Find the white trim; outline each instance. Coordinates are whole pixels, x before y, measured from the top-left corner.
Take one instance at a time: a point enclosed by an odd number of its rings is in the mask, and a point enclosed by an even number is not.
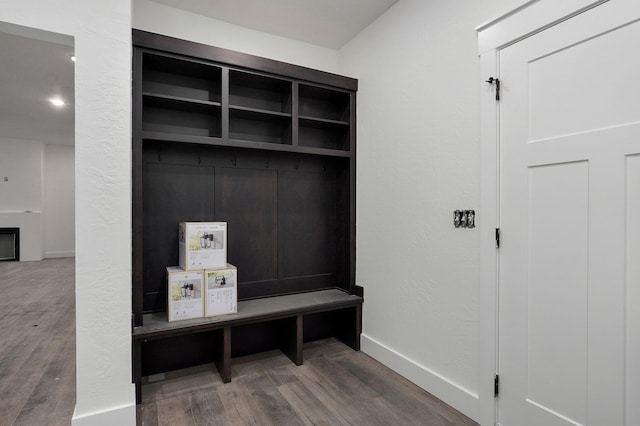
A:
[[[77,414],[77,405],[73,412],[72,422],[72,426],[111,426],[115,425],[124,426],[136,426],[136,405],[134,403],[117,407],[107,410],[80,415]]]
[[[498,336],[499,256],[495,246],[495,229],[500,227],[499,213],[499,103],[495,99],[494,86],[484,82],[490,77],[499,78],[499,50],[505,47],[587,10],[605,3],[610,0],[530,0],[512,11],[478,27],[478,51],[480,56],[481,146],[481,214],[477,219],[480,232],[480,281],[479,312],[480,321],[479,332],[479,400],[478,405],[479,423],[483,425],[495,425],[497,420],[497,401],[493,395],[493,378],[498,370]],[[617,3],[631,3],[638,0],[616,0]]]
[[[472,419],[478,422],[479,404],[478,396],[459,385],[434,372],[369,336],[361,334],[361,350],[368,355],[382,363],[396,372],[427,391]]]
[[[509,12],[476,28],[479,38],[479,54],[508,45],[576,15],[586,10],[611,0],[532,0]]]
[[[45,252],[45,258],[60,258],[71,257],[75,257],[75,251],[53,251],[49,252]]]
[[[74,39],[72,36],[55,32],[47,31],[43,29],[34,28],[26,26],[14,24],[7,22],[0,22],[0,32],[16,35],[57,44],[68,46],[74,48]]]
[[[520,11],[529,7],[534,3],[540,0],[527,0],[523,4],[502,14],[497,16],[482,24],[479,25],[474,29],[478,32],[482,31],[499,23],[514,15]]]
[[[498,103],[495,99],[494,87],[484,81],[489,77],[498,75],[497,51],[493,50],[480,56],[481,84],[480,96],[481,104],[481,188],[480,209],[482,213],[478,219],[478,225],[480,233],[480,281],[479,304],[479,388],[480,414],[479,423],[483,425],[495,425],[497,404],[494,396],[493,379],[497,371],[498,349],[498,301],[498,258],[495,239],[495,229],[499,227],[499,197],[498,182],[499,172],[498,117]]]

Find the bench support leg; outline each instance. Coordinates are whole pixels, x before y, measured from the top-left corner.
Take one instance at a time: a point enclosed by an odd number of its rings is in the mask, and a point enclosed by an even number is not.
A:
[[[222,342],[215,342],[216,350],[214,362],[224,384],[231,382],[231,326],[225,326],[222,331]]]
[[[286,320],[286,326],[283,331],[281,345],[281,351],[297,365],[303,365],[303,315],[299,313],[296,317],[288,318]]]
[[[136,404],[140,404],[142,398],[141,394],[142,380],[141,369],[142,365],[141,354],[141,346],[142,344],[140,340],[133,340],[132,344],[133,356],[133,363],[132,367],[133,373],[133,381],[135,385]]]
[[[360,351],[360,338],[362,327],[362,304],[358,304],[353,307],[346,309],[340,311],[339,318],[340,327],[335,330],[335,337],[356,351]]]

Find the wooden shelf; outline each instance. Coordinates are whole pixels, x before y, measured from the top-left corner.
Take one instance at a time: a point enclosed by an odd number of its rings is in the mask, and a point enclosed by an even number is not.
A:
[[[187,59],[156,53],[144,52],[142,56],[142,71],[144,75],[142,82],[142,91],[187,99],[216,102],[221,102],[221,68],[213,65]]]
[[[200,100],[196,99],[186,98],[178,96],[174,96],[148,92],[143,92],[143,97],[151,98],[155,98],[159,100],[164,100],[168,102],[174,102],[179,103],[200,105],[207,106],[218,107],[222,106],[220,102],[216,102]]]
[[[333,157],[347,158],[351,157],[351,152],[347,151],[313,147],[297,146],[259,142],[253,142],[244,140],[224,139],[217,137],[211,137],[192,135],[185,135],[153,131],[144,131],[142,134],[142,140],[172,142],[227,147],[232,147],[248,149],[256,149],[266,151],[286,152]]]
[[[300,121],[303,122],[323,124],[329,125],[342,126],[349,126],[349,122],[347,121],[327,119],[314,117],[304,116],[299,116]]]
[[[176,134],[206,137],[221,137],[221,112],[219,104],[206,101],[187,101],[171,96],[144,96],[142,102],[145,113],[142,119],[142,131],[158,131],[170,134]]]
[[[334,120],[322,119],[311,119],[301,118],[299,124],[298,137],[299,145],[303,146],[342,151],[350,151],[351,147],[350,142],[350,127],[343,122]]]
[[[332,120],[348,123],[350,118],[350,96],[349,92],[336,90],[314,85],[304,84],[299,84],[299,95],[298,99],[300,116],[310,118]]]
[[[290,118],[292,117],[291,113],[280,112],[256,108],[233,105],[230,105],[229,108],[230,111],[243,111],[256,114],[261,114],[267,117],[271,116],[272,117],[277,117]]]
[[[229,101],[230,105],[249,108],[262,111],[266,111],[286,113],[291,113],[292,109],[292,81],[256,73],[237,70],[229,70]]]

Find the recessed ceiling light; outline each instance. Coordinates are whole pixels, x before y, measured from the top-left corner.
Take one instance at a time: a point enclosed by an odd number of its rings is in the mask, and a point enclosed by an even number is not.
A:
[[[71,61],[76,62],[76,56],[74,55],[73,54],[70,58]]]
[[[59,98],[52,98],[48,100],[55,106],[58,107],[64,106],[65,104],[64,100],[63,100]]]

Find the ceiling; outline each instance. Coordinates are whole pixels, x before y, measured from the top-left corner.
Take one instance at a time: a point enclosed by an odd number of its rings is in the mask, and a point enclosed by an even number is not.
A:
[[[230,0],[153,0],[155,2],[252,29],[338,50],[398,1],[398,0]]]
[[[6,24],[0,22],[0,80],[0,138],[7,138],[35,140],[50,144],[74,145],[74,63],[69,59],[73,55],[72,38]],[[68,103],[62,107],[54,107],[49,99],[53,97],[61,97]]]

